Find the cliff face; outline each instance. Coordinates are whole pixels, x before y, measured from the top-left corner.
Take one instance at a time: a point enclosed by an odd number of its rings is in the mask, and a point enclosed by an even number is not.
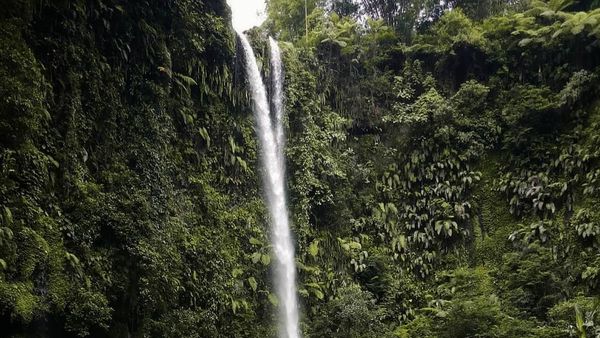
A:
[[[489,15],[485,20],[469,18],[459,7],[431,19],[426,28],[416,29],[411,39],[380,21],[360,22],[359,15],[345,16],[319,6],[309,15],[309,33],[293,31],[299,21],[276,8],[298,3],[285,0],[272,0],[272,24],[295,44],[285,44],[287,113],[289,118],[288,164],[298,246],[300,291],[305,309],[306,337],[506,337],[570,337],[597,334],[599,318],[597,308],[599,259],[598,204],[599,137],[599,10],[548,9],[549,2],[533,2],[524,8],[510,6],[500,15]],[[424,4],[417,0],[404,3]]]
[[[247,289],[236,290],[236,279],[247,278],[246,271],[231,275],[244,262],[249,233],[262,234],[262,207],[253,168],[255,154],[251,118],[243,104],[246,100],[234,78],[234,38],[225,1],[10,1],[4,3],[0,33],[0,176],[0,309],[3,335],[13,336],[168,336],[172,337],[241,336],[239,323],[226,317]],[[247,318],[260,321],[252,314]]]
[[[360,22],[314,3],[307,36],[303,19],[282,10],[299,7],[296,0],[272,0],[266,29],[293,42],[282,42],[285,76],[288,188],[296,250],[302,334],[306,337],[486,337],[493,338],[590,336],[599,331],[600,311],[594,300],[600,289],[600,183],[599,9],[571,7],[549,10],[544,2],[507,7],[500,15],[471,19],[458,8],[436,15],[408,39],[383,21]],[[274,337],[276,300],[271,283],[271,249],[257,166],[254,124],[225,0],[168,0],[128,1],[106,0],[47,1],[5,0],[0,21],[0,335],[11,337]],[[263,72],[269,73],[264,30],[249,32]]]

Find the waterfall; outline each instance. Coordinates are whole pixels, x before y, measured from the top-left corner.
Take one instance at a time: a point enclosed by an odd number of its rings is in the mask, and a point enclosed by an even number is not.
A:
[[[273,107],[275,111],[275,134],[279,155],[282,159],[281,164],[284,164],[284,156],[283,152],[285,144],[285,138],[282,121],[283,115],[283,76],[281,56],[281,52],[277,43],[273,38],[269,37],[271,67],[272,97]],[[285,168],[283,168],[283,172],[285,172]]]
[[[284,134],[282,125],[283,111],[283,83],[281,59],[279,48],[274,40],[270,39],[273,91],[273,107],[275,111],[275,117],[271,117],[269,102],[267,98],[267,92],[260,73],[254,53],[247,38],[243,33],[239,33],[246,59],[246,72],[250,87],[259,141],[265,194],[271,221],[273,249],[276,257],[275,276],[275,286],[280,305],[280,338],[299,338],[298,323],[298,309],[295,280],[296,276],[294,250],[290,228],[285,189]]]

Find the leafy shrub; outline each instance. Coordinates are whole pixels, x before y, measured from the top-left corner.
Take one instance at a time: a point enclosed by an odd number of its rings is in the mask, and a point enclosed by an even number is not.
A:
[[[376,305],[370,293],[364,291],[357,285],[351,285],[338,290],[338,296],[330,300],[324,305],[317,318],[313,319],[309,336],[312,337],[324,337],[372,338],[381,337],[388,337],[389,333],[383,322],[381,321],[384,315],[384,309]]]

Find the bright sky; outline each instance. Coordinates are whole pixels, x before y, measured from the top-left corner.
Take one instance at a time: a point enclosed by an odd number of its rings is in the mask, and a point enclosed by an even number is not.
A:
[[[233,18],[233,25],[236,30],[243,31],[259,25],[263,23],[266,17],[265,10],[265,0],[226,0],[232,10]]]

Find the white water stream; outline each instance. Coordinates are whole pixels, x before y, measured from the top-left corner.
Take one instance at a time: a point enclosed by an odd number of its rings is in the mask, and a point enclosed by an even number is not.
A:
[[[272,118],[266,89],[261,76],[254,53],[246,36],[240,32],[239,34],[246,60],[246,72],[250,87],[259,140],[265,195],[271,219],[272,239],[274,251],[276,257],[275,276],[275,286],[280,305],[280,338],[299,338],[298,321],[298,307],[296,291],[296,276],[294,250],[290,228],[285,189],[285,166],[284,147],[285,137],[282,124],[283,112],[283,76],[280,50],[275,40],[270,39],[272,83],[274,118]]]

